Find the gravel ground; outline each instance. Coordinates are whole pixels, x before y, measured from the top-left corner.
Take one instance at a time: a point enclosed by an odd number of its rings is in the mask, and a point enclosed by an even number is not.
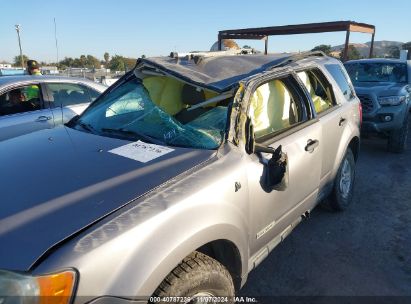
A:
[[[411,135],[408,137],[408,148],[404,154],[394,154],[386,152],[386,141],[376,138],[362,139],[361,152],[357,165],[355,191],[353,203],[346,212],[335,213],[319,208],[315,209],[310,219],[300,224],[283,243],[279,245],[259,267],[250,274],[247,283],[239,294],[245,296],[395,296],[411,296]],[[411,303],[411,297],[406,302]]]

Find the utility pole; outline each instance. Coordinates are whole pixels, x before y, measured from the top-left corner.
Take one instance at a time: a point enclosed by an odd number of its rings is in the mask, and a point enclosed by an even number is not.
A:
[[[56,57],[57,61],[56,64],[58,67],[59,61],[59,55],[58,46],[57,33],[56,20],[54,17],[54,27],[55,39],[56,53]]]
[[[20,25],[18,24],[14,26],[16,27],[15,28],[17,32],[19,45],[21,61],[21,65],[24,71],[25,68],[24,67],[24,60],[22,50],[20,36]]]

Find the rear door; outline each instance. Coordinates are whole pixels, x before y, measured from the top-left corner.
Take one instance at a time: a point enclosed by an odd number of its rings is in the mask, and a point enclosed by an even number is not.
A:
[[[61,124],[66,123],[72,118],[77,115],[80,115],[88,106],[92,100],[92,96],[90,94],[89,88],[81,84],[77,83],[47,83],[45,84],[48,95],[48,100],[51,106],[53,112],[56,119],[56,124]]]
[[[309,67],[298,71],[297,75],[306,88],[313,103],[316,114],[322,126],[323,150],[321,177],[320,188],[324,188],[324,195],[328,192],[333,178],[332,173],[336,163],[340,163],[337,159],[339,147],[343,141],[341,140],[345,130],[348,126],[349,112],[346,107],[345,98],[350,99],[352,93],[349,91],[341,95],[335,84],[332,84],[332,78],[326,76],[327,72],[317,67]],[[338,64],[333,64],[331,69],[336,74],[340,68]],[[348,86],[345,90],[349,90]]]
[[[294,75],[287,73],[280,76],[266,77],[253,84],[253,91],[249,97],[249,109],[248,114],[254,127],[256,142],[261,145],[276,148],[281,145],[287,159],[287,170],[283,185],[273,189],[266,188],[266,170],[271,154],[261,153],[255,153],[247,156],[248,160],[247,170],[249,191],[250,211],[252,231],[250,242],[251,255],[260,256],[261,249],[266,247],[266,252],[273,248],[280,239],[285,236],[287,230],[293,222],[298,220],[303,213],[315,206],[320,178],[322,150],[323,146],[320,123],[314,116],[311,105],[305,93],[298,83]]]
[[[39,83],[27,83],[6,88],[0,92],[0,141],[15,137],[40,130],[54,127],[53,116],[52,112],[44,102],[44,91]]]

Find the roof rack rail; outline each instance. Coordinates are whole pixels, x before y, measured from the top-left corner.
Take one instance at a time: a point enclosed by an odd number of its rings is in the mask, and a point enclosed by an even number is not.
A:
[[[311,57],[327,57],[327,56],[324,52],[320,51],[307,51],[309,52],[304,52],[293,54],[289,57],[286,58],[277,64],[271,67],[270,69],[281,67],[296,61]]]
[[[221,51],[207,51],[203,52],[197,51],[184,53],[172,52],[170,53],[169,57],[176,59],[182,58],[188,60],[194,60],[194,61],[197,65],[202,59],[206,58],[224,56],[228,56],[241,55],[252,54],[256,53],[255,49],[242,48],[240,49],[232,49]]]

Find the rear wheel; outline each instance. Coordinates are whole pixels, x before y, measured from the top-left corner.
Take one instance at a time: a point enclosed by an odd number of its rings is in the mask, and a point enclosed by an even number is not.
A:
[[[157,289],[153,295],[157,302],[166,303],[209,303],[213,301],[234,303],[234,287],[231,275],[223,265],[208,256],[198,252],[194,252],[184,259],[164,280]],[[174,300],[175,296],[179,298]]]
[[[387,145],[388,151],[396,153],[402,153],[406,148],[409,126],[409,122],[408,115],[405,120],[401,129],[391,131],[390,135],[389,136]]]
[[[353,189],[355,177],[355,161],[354,156],[351,149],[347,147],[347,150],[342,160],[336,176],[334,182],[334,184],[332,192],[326,201],[326,205],[332,209],[338,211],[342,211],[346,209],[350,204],[352,200],[353,196]]]

